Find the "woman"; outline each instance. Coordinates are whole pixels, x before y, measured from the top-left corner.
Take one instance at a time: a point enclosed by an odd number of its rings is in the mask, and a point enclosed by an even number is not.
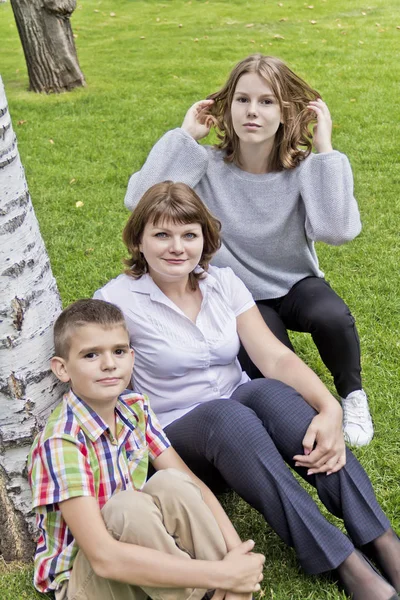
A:
[[[257,54],[248,57],[236,65],[221,90],[192,106],[187,113],[181,127],[168,132],[156,143],[141,170],[131,177],[124,202],[131,210],[152,184],[166,180],[182,181],[191,186],[223,224],[223,245],[212,263],[221,267],[229,266],[241,278],[253,295],[264,319],[274,334],[287,346],[293,349],[286,329],[311,333],[323,361],[332,374],[344,410],[344,430],[346,441],[357,446],[368,445],[374,434],[366,395],[362,387],[359,338],[351,311],[324,279],[314,248],[315,240],[338,246],[352,239],[360,232],[361,226],[357,204],[353,196],[353,177],[347,157],[332,149],[331,136],[332,124],[329,111],[319,94],[278,59]],[[198,145],[198,141],[208,134],[213,125],[221,142],[216,147]],[[242,351],[240,358],[243,367],[253,379],[262,375]],[[311,135],[310,124],[316,124]],[[313,145],[317,154],[310,153]]]
[[[339,405],[315,374],[289,349],[274,336],[265,324],[248,290],[229,268],[208,267],[209,262],[219,246],[220,223],[209,212],[192,189],[181,183],[164,182],[156,185],[146,192],[129,219],[124,231],[124,240],[130,255],[127,271],[95,293],[95,297],[117,304],[124,313],[136,357],[132,383],[135,390],[148,394],[157,415],[174,447],[193,471],[211,484],[216,473],[243,498],[260,512],[283,540],[294,547],[304,571],[315,574],[336,568],[346,590],[356,600],[385,600],[397,598],[396,589],[400,591],[400,544],[378,504],[367,476],[351,452],[345,448],[342,431],[342,412]],[[314,502],[293,476],[285,461],[317,489],[320,499],[333,514],[343,519],[350,538],[345,536],[322,516]],[[239,339],[265,378],[251,381],[238,363]],[[354,546],[373,552],[388,580],[379,577]]]

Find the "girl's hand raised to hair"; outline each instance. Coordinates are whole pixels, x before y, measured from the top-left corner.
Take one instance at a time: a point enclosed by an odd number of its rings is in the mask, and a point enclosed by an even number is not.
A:
[[[186,114],[182,124],[182,128],[197,141],[207,136],[214,122],[213,117],[209,115],[205,114],[208,107],[212,105],[214,101],[212,100],[201,100],[192,105]]]
[[[311,101],[308,105],[308,110],[312,111],[316,114],[317,122],[313,130],[313,145],[318,153],[330,152],[333,150],[331,141],[332,129],[332,121],[330,113],[326,103],[321,100],[323,99],[318,99],[315,101]]]

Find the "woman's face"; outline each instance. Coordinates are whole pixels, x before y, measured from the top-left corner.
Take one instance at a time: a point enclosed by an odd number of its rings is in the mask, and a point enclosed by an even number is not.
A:
[[[271,88],[263,78],[256,73],[246,73],[239,78],[234,94],[231,107],[231,112],[233,128],[239,139],[241,144],[264,144],[267,146],[271,146],[282,119],[279,103]]]
[[[204,242],[202,228],[199,223],[185,224],[177,224],[170,220],[167,220],[157,224],[147,223],[144,229],[140,246],[140,250],[145,257],[151,277],[156,281],[171,281],[185,279],[197,267],[202,255]]]

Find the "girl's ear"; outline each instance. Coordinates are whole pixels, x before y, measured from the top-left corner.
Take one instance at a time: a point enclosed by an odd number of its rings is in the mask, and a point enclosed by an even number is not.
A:
[[[65,383],[70,381],[70,378],[68,374],[67,367],[65,359],[55,356],[52,358],[50,363],[51,369],[55,376],[61,381]]]

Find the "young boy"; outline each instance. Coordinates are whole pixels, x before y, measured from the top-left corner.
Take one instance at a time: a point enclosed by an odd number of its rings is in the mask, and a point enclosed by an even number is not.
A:
[[[56,600],[143,600],[148,597],[159,600],[197,600],[203,597],[208,589],[216,589],[214,599],[250,599],[252,592],[260,589],[264,556],[251,553],[254,543],[250,540],[242,543],[224,511],[212,492],[190,471],[170,445],[145,397],[125,389],[129,383],[134,360],[123,315],[114,305],[98,300],[87,299],[76,302],[62,312],[54,326],[55,355],[50,366],[59,380],[70,383],[70,389],[51,415],[44,429],[35,439],[28,461],[29,477],[40,535],[35,558],[35,587],[42,592],[55,590]],[[149,459],[157,471],[146,484]]]

